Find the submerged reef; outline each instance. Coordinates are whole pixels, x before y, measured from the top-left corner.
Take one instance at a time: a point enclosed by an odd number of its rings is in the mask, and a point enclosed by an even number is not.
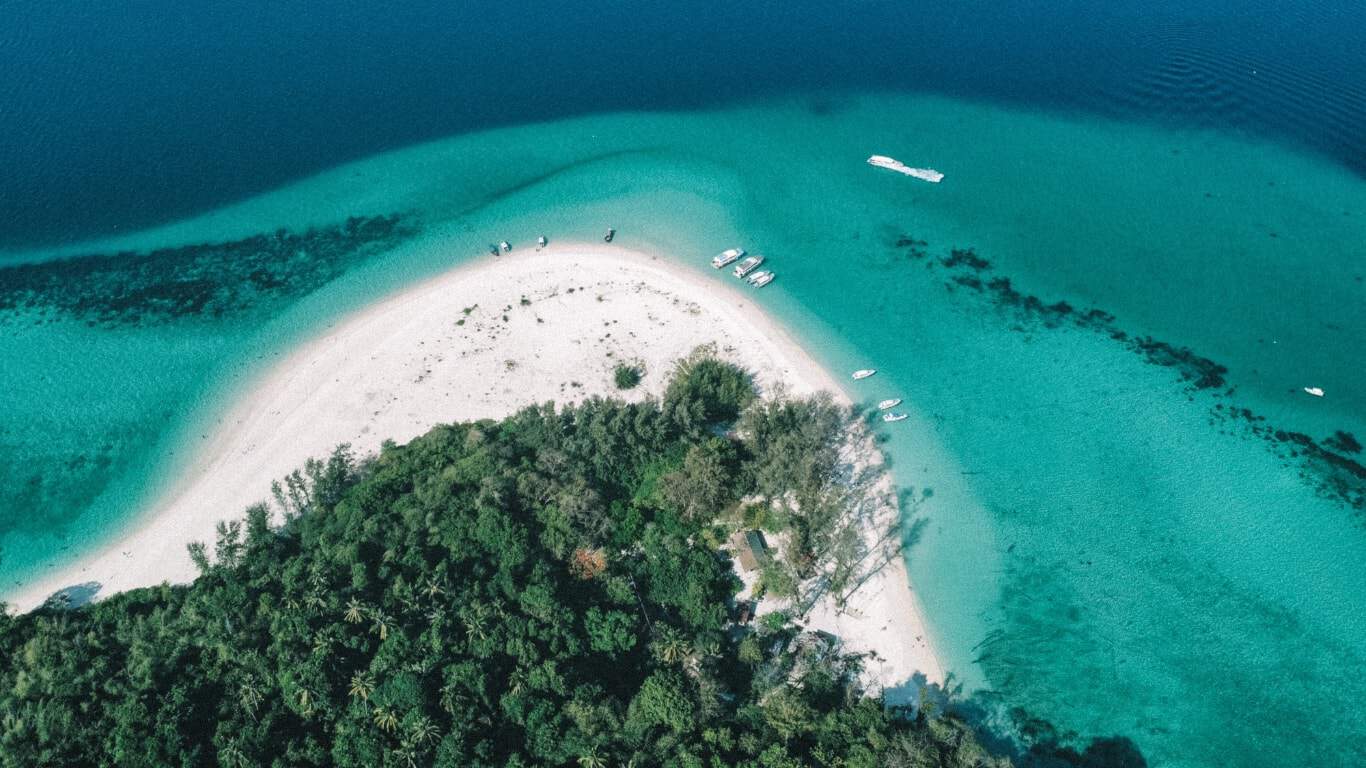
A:
[[[296,232],[283,229],[238,240],[163,248],[150,251],[94,254],[0,268],[0,324],[41,324],[61,318],[73,319],[92,327],[109,328],[156,325],[189,319],[220,318],[268,308],[309,293],[339,276],[350,266],[411,236],[417,230],[401,215],[350,217],[343,223]]]
[[[160,419],[115,421],[76,427],[61,440],[39,444],[21,440],[6,423],[0,422],[0,487],[6,490],[0,501],[0,537],[17,531],[35,535],[55,534],[64,536],[74,510],[89,508],[113,480],[143,458],[157,439],[159,425],[172,417],[170,412],[158,414]]]
[[[1187,348],[1144,335],[1137,335],[1123,328],[1113,314],[1098,308],[1079,310],[1065,301],[1049,302],[1016,289],[1009,277],[996,274],[992,263],[969,248],[953,248],[944,257],[930,258],[927,241],[901,233],[891,241],[892,249],[911,261],[923,263],[925,270],[945,272],[944,289],[983,298],[1007,316],[1015,329],[1024,332],[1068,327],[1100,334],[1131,351],[1150,364],[1174,369],[1189,395],[1202,390],[1217,400],[1231,400],[1236,392],[1227,382],[1228,368]],[[1211,424],[1238,424],[1246,434],[1262,439],[1273,453],[1285,461],[1299,462],[1301,477],[1322,496],[1359,511],[1366,511],[1366,466],[1351,457],[1362,452],[1362,446],[1351,433],[1339,430],[1329,437],[1317,441],[1309,435],[1268,425],[1263,418],[1248,409],[1217,401],[1211,411]]]
[[[1356,510],[1366,510],[1366,467],[1346,454],[1360,452],[1361,446],[1350,433],[1340,430],[1320,442],[1304,433],[1277,428],[1266,423],[1266,419],[1246,408],[1227,407],[1222,403],[1216,403],[1212,409],[1211,424],[1239,423],[1248,432],[1266,441],[1282,460],[1302,462],[1301,476],[1308,482],[1315,485],[1322,495],[1341,500]]]
[[[400,214],[350,218],[332,225],[296,232],[283,230],[226,242],[194,244],[146,251],[99,254],[0,267],[0,333],[26,333],[30,328],[55,323],[77,323],[100,330],[164,327],[174,324],[239,323],[272,315],[374,255],[391,248],[418,230]],[[16,416],[0,417],[0,516],[0,536],[12,533],[66,536],[75,511],[89,509],[119,479],[145,462],[177,413],[169,402],[164,412],[123,415],[94,403],[70,404],[81,416],[63,424],[60,434],[43,434]],[[172,352],[157,364],[180,366],[189,363]],[[42,371],[12,370],[10,375],[27,379],[43,376]]]
[[[1145,358],[1151,364],[1173,368],[1192,389],[1214,389],[1224,387],[1227,368],[1184,347],[1180,347],[1146,336],[1135,336],[1119,327],[1113,314],[1095,308],[1079,311],[1065,301],[1047,302],[1036,296],[1023,293],[1014,287],[1009,277],[989,275],[993,270],[991,262],[970,249],[953,248],[948,256],[938,260],[939,266],[954,273],[946,285],[951,289],[964,289],[987,296],[999,308],[1013,313],[1015,324],[1023,330],[1029,323],[1052,329],[1066,325],[1103,334]],[[914,241],[924,247],[924,241]]]

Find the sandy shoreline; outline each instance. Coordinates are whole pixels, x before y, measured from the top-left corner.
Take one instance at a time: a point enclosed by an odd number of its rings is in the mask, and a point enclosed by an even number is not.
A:
[[[408,288],[347,317],[270,369],[215,425],[180,481],[126,537],[3,598],[18,610],[30,610],[58,590],[95,581],[100,598],[126,589],[190,580],[196,575],[185,545],[198,539],[212,545],[219,520],[240,518],[246,506],[270,499],[270,482],[346,441],[360,454],[376,451],[386,438],[405,443],[439,423],[501,417],[527,405],[552,400],[562,404],[595,395],[640,399],[661,392],[673,362],[703,343],[754,372],[764,393],[780,388],[798,396],[826,389],[843,398],[840,386],[737,286],[721,285],[658,257],[604,244],[560,244],[537,250],[528,247],[465,265]],[[808,625],[840,634],[852,651],[877,651],[869,672],[879,684],[892,689],[919,671],[931,682],[943,682],[943,670],[929,643],[922,613],[899,556],[858,591],[845,614],[815,611]],[[612,367],[620,360],[642,365],[647,374],[638,388],[622,393],[611,384]]]

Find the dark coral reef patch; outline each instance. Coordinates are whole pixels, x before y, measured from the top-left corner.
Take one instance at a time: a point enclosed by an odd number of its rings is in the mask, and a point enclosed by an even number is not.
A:
[[[409,237],[416,229],[399,214],[348,218],[344,223],[297,232],[283,230],[232,241],[187,245],[140,252],[93,254],[0,268],[0,323],[45,322],[59,318],[75,319],[92,327],[120,327],[156,325],[187,319],[218,318],[264,309],[306,294],[341,275],[348,267]]]
[[[1123,328],[1113,314],[1098,308],[1079,310],[1065,301],[1050,302],[1017,289],[1009,277],[995,274],[992,263],[971,249],[954,248],[942,259],[926,259],[928,243],[911,235],[897,234],[891,247],[914,261],[924,261],[928,270],[940,269],[946,272],[945,290],[978,295],[1009,316],[1012,327],[1022,331],[1068,327],[1101,334],[1143,358],[1147,363],[1173,369],[1189,394],[1200,390],[1219,400],[1231,400],[1235,390],[1227,385],[1228,368],[1187,348],[1144,335],[1136,335]],[[1245,433],[1262,439],[1280,459],[1299,462],[1301,477],[1321,495],[1357,510],[1366,510],[1366,467],[1351,456],[1361,453],[1362,446],[1351,433],[1340,430],[1319,442],[1305,434],[1269,426],[1264,418],[1249,410],[1220,402],[1213,407],[1211,423],[1237,424]]]

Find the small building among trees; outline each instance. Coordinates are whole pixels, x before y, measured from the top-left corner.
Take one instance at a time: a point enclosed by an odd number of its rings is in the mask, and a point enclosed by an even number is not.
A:
[[[758,530],[736,531],[730,538],[729,543],[744,572],[752,572],[759,569],[768,562],[768,549],[762,533]]]

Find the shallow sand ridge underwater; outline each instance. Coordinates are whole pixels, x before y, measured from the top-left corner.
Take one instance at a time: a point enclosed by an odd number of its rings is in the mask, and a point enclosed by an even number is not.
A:
[[[454,252],[473,254],[499,239],[594,238],[616,225],[620,242],[676,255],[703,270],[708,256],[735,243],[767,254],[781,276],[759,298],[832,371],[875,365],[880,375],[850,392],[869,401],[903,395],[916,416],[886,444],[899,484],[926,499],[907,561],[949,667],[1001,712],[1017,706],[1067,734],[1131,737],[1153,765],[1208,764],[1233,749],[1254,765],[1339,755],[1346,765],[1363,757],[1363,660],[1366,530],[1349,497],[1328,492],[1302,450],[1251,431],[1264,424],[1324,441],[1336,432],[1366,435],[1366,382],[1348,360],[1365,359],[1366,302],[1360,244],[1366,241],[1366,184],[1324,160],[1208,134],[1019,113],[934,99],[864,95],[814,109],[806,99],[698,114],[608,116],[510,129],[415,147],[342,168],[196,220],[67,252],[113,253],[335,227],[349,216],[398,216],[422,238],[447,237]],[[152,476],[163,476],[219,404],[209,401],[174,433],[162,419],[247,378],[285,348],[347,309],[451,265],[451,258],[403,240],[345,265],[339,277],[274,303],[248,327],[230,314],[179,320],[157,329],[87,328],[66,314],[36,326],[6,309],[4,386],[17,397],[3,436],[6,466],[24,466],[38,456],[57,478],[88,466],[42,437],[62,424],[130,425],[165,441],[144,461],[123,460],[150,442],[109,443],[108,478],[87,519],[67,526],[67,538],[5,536],[7,576],[117,529]],[[959,279],[1007,280],[1017,295],[1114,318],[1104,332],[1016,305]],[[1135,353],[1128,339],[1149,339],[1226,368],[1220,387],[1194,388],[1182,364]],[[116,370],[138,368],[180,370],[180,384],[156,398],[151,377],[119,381],[128,398],[98,404]],[[874,151],[947,173],[934,187],[875,171],[862,163]],[[61,339],[94,337],[103,353],[85,369],[60,370]],[[990,262],[990,275],[947,265],[956,247]],[[67,413],[49,412],[48,379],[57,379]],[[1333,733],[1314,728],[1314,712],[1339,712]],[[1322,385],[1323,400],[1298,391]]]

